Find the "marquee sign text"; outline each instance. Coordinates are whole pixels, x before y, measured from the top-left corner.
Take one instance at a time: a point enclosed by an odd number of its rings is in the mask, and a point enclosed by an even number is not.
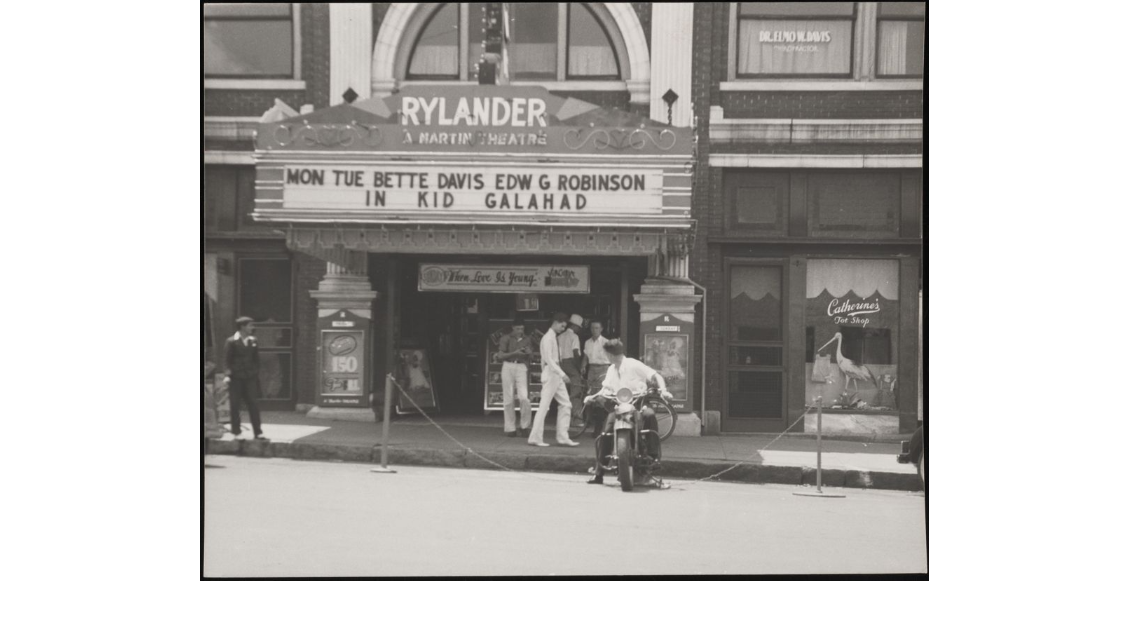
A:
[[[294,165],[283,168],[283,209],[342,210],[481,211],[611,213],[660,213],[662,209],[662,171],[654,169],[487,167],[472,168],[420,166],[343,166],[335,167]]]

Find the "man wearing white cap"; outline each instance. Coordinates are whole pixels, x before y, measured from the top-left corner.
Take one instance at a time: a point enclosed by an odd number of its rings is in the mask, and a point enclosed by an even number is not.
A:
[[[544,334],[540,343],[540,351],[542,366],[542,388],[540,402],[534,419],[531,433],[528,440],[529,444],[544,447],[549,445],[543,441],[545,421],[551,401],[555,399],[558,405],[556,428],[556,440],[558,444],[566,446],[579,446],[569,438],[569,428],[571,417],[571,405],[566,386],[570,379],[561,367],[557,339],[561,332],[565,331],[567,324],[567,315],[558,313],[554,316],[550,331]]]
[[[580,314],[571,314],[566,330],[557,337],[560,360],[560,365],[571,381],[568,387],[569,398],[572,404],[572,411],[578,413],[582,406],[582,399],[585,395],[581,369],[582,369],[582,349],[579,336],[584,320]]]

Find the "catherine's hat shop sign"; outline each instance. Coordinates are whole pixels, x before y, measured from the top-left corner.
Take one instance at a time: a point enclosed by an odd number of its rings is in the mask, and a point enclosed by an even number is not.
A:
[[[422,291],[530,293],[588,293],[590,289],[590,272],[588,266],[565,265],[533,265],[433,264],[420,264],[418,289]]]

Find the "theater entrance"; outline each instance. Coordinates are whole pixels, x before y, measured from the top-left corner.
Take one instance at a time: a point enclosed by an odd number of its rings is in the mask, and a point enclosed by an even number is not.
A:
[[[504,405],[499,364],[492,357],[502,336],[507,333],[514,319],[519,317],[536,342],[548,331],[553,313],[581,314],[586,322],[579,335],[582,342],[591,337],[587,326],[593,318],[603,322],[605,337],[623,337],[628,344],[637,332],[639,312],[630,296],[638,292],[646,272],[646,258],[593,258],[590,262],[498,257],[485,262],[421,256],[404,256],[397,263],[396,319],[394,326],[396,373],[420,404],[434,404],[433,410],[444,418],[481,419],[481,415],[501,411]],[[556,265],[558,269],[582,267],[576,274],[587,274],[585,292],[566,292],[550,287],[547,292],[465,291],[453,284],[454,289],[444,289],[440,283],[424,283],[423,275],[430,269],[433,282],[437,275],[431,268],[442,265],[446,274],[460,280],[465,274],[469,280],[487,271],[496,278],[498,261],[518,271]],[[535,410],[540,394],[540,356],[529,367],[529,394]]]

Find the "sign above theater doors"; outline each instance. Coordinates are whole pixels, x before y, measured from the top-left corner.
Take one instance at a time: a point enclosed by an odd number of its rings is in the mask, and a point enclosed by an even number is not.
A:
[[[419,266],[418,290],[423,291],[526,293],[588,293],[590,289],[590,270],[588,266],[567,265],[445,264],[424,263]]]
[[[440,223],[497,224],[546,221],[583,226],[688,227],[691,188],[692,130],[676,128],[627,112],[605,109],[573,98],[557,96],[540,87],[488,86],[415,86],[383,99],[371,99],[290,117],[268,111],[257,131],[255,219],[282,222]]]

